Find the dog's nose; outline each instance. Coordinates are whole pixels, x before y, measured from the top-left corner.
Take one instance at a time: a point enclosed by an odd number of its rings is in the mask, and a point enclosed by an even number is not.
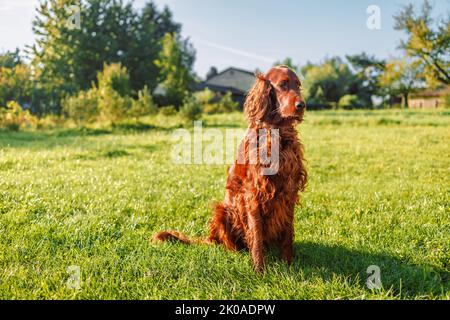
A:
[[[295,105],[298,110],[301,110],[306,108],[306,103],[303,101],[299,101],[298,103],[297,101]]]

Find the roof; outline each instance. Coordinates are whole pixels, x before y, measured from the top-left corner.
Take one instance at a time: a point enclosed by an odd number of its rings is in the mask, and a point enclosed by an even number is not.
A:
[[[244,94],[248,92],[254,83],[255,79],[254,73],[249,71],[232,67],[230,67],[213,76],[201,84],[200,87],[204,88],[207,87],[212,90],[225,91],[230,91],[236,93]]]
[[[427,98],[438,97],[442,97],[446,95],[450,95],[450,86],[446,86],[436,89],[427,89],[420,91],[415,92],[411,94],[411,98]]]
[[[166,95],[167,91],[161,84],[158,84],[154,90],[153,93],[153,95],[158,95],[162,96]]]

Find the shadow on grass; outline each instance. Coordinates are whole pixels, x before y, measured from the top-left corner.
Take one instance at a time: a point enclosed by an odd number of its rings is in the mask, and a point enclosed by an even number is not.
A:
[[[171,131],[180,128],[182,128],[182,124],[176,124],[169,126],[159,126],[151,124],[144,123],[138,122],[132,122],[128,123],[119,123],[115,124],[112,126],[113,130],[113,132],[119,132],[119,133],[123,132],[127,133],[138,132],[143,132],[155,130],[156,131]]]
[[[16,132],[4,130],[0,130],[0,148],[6,147],[11,148],[45,148],[47,149],[58,146],[72,143],[78,138],[83,137],[100,136],[114,134],[143,132],[155,130],[156,131],[171,131],[180,127],[181,126],[167,127],[162,127],[139,123],[134,124],[118,124],[109,129],[98,129],[82,127],[71,129],[58,129],[50,131],[22,131]]]
[[[246,124],[244,123],[236,123],[218,122],[213,122],[203,121],[202,126],[206,128],[219,128],[217,129],[224,128],[222,129],[231,128],[238,128],[244,130],[245,130],[246,126]]]
[[[59,145],[69,143],[74,139],[83,136],[97,136],[111,134],[112,130],[83,128],[79,128],[75,129],[61,129],[50,131],[23,131],[19,132],[5,131],[4,130],[0,131],[0,147],[9,147],[13,148],[30,147],[43,147],[50,148]]]
[[[139,122],[124,122],[115,124],[110,128],[92,128],[84,127],[65,129],[57,129],[49,131],[17,131],[0,130],[0,147],[20,148],[35,147],[39,148],[43,147],[48,148],[73,142],[73,140],[80,137],[99,136],[114,134],[143,133],[141,132],[157,131],[170,132],[177,129],[184,128],[182,129],[192,130],[192,126],[181,123],[170,125],[161,126]],[[241,125],[232,123],[209,123],[205,121],[201,125],[206,128],[245,128]]]
[[[387,254],[379,253],[373,253],[355,250],[336,245],[327,245],[309,242],[296,242],[294,245],[295,255],[295,259],[293,267],[296,271],[302,270],[306,277],[320,276],[324,281],[331,281],[334,275],[340,275],[359,282],[362,287],[366,287],[366,281],[370,274],[366,273],[368,267],[372,265],[379,266],[381,273],[381,281],[384,289],[387,290],[391,289],[395,295],[399,295],[403,298],[414,298],[423,297],[431,295],[442,295],[449,291],[450,272],[447,270],[438,270],[430,266],[424,266],[416,265]]]

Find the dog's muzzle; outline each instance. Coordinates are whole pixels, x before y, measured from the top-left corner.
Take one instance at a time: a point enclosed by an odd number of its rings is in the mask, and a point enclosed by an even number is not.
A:
[[[306,108],[306,103],[303,101],[299,101],[301,102],[297,102],[295,105],[295,106],[298,111],[300,111]]]

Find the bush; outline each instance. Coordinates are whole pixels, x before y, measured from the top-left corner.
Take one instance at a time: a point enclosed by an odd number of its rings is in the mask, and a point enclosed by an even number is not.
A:
[[[239,104],[232,100],[232,96],[231,92],[227,92],[226,94],[222,95],[217,95],[213,92],[207,88],[206,89],[195,94],[195,98],[203,107],[203,112],[207,114],[214,114],[231,112],[236,111]]]
[[[64,117],[58,116],[56,115],[50,114],[38,119],[37,128],[38,129],[53,129],[63,127],[65,123],[65,121]]]
[[[220,113],[219,106],[217,103],[211,103],[213,104],[209,104],[203,105],[203,111],[204,113],[209,115],[212,114],[216,114]]]
[[[17,131],[21,128],[25,127],[30,128],[35,128],[39,120],[28,111],[30,110],[23,110],[21,106],[17,102],[13,101],[8,101],[6,109],[0,109],[0,127],[2,127],[12,131]]]
[[[194,95],[197,101],[202,105],[207,105],[211,103],[213,103],[213,101],[216,97],[215,93],[208,88],[205,88],[204,90],[196,92]]]
[[[62,111],[63,115],[68,118],[72,119],[78,124],[87,123],[92,122],[96,120],[99,113],[98,105],[99,101],[98,90],[99,89],[93,88],[87,91],[81,91],[77,94],[73,96],[65,98],[61,103]]]
[[[16,101],[19,103],[29,103],[31,98],[32,87],[31,78],[31,69],[24,64],[20,63],[15,66],[10,68],[4,67],[0,67],[0,106],[4,106],[10,101]]]
[[[111,89],[103,88],[105,89],[99,89],[99,95],[98,108],[100,111],[100,121],[109,121],[113,123],[125,118],[131,108],[133,101],[134,100],[127,96],[122,96],[117,92]]]
[[[189,122],[191,122],[200,119],[200,118],[202,114],[202,107],[198,101],[196,100],[194,96],[190,96],[186,98],[185,97],[184,103],[180,110],[180,113],[183,118]]]
[[[129,96],[131,93],[130,80],[129,75],[126,68],[119,63],[114,63],[110,64],[104,64],[103,70],[97,73],[98,87],[101,91],[106,90],[112,90],[116,92],[121,96]]]
[[[444,97],[444,108],[450,108],[450,94],[449,94],[445,96]]]
[[[177,112],[176,108],[175,107],[171,105],[172,106],[166,106],[162,107],[159,109],[159,113],[165,116],[171,116],[176,114]]]
[[[346,95],[342,97],[341,97],[338,103],[338,107],[344,109],[354,109],[363,107],[363,106],[359,99],[356,95]]]
[[[114,63],[109,65],[105,63],[103,71],[97,74],[98,84],[98,93],[99,98],[98,103],[98,108],[100,112],[100,118],[104,121],[109,121],[113,123],[124,118],[125,118],[132,106],[133,101],[129,96],[131,92],[130,87],[130,79],[126,68],[122,67],[120,63]]]
[[[219,108],[220,112],[224,113],[236,111],[239,104],[236,102],[232,100],[232,96],[231,92],[227,92],[226,94],[222,96],[219,102]]]
[[[98,83],[98,87],[95,86],[87,91],[80,91],[75,95],[64,99],[61,104],[63,113],[66,117],[74,120],[77,124],[93,122],[97,120],[115,122],[124,118],[128,115],[139,117],[145,112],[150,111],[153,103],[149,92],[147,88],[139,92],[139,98],[136,102],[129,96],[130,92],[130,88],[129,77],[126,69],[119,64],[113,64],[109,65],[105,64],[103,71],[97,74]]]
[[[146,85],[143,89],[138,92],[138,99],[132,101],[132,106],[128,111],[128,115],[137,119],[142,116],[153,114],[157,114],[158,110],[153,100],[149,90]]]

